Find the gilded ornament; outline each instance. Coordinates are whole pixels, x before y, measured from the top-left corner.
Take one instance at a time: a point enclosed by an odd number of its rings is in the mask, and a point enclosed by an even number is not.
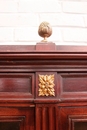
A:
[[[52,28],[50,24],[49,23],[44,21],[45,22],[43,22],[39,25],[38,34],[45,39],[42,40],[42,42],[47,42],[47,39],[50,35],[51,37],[52,32]]]
[[[55,92],[54,87],[55,86],[54,81],[54,75],[39,75],[39,96],[55,96]]]

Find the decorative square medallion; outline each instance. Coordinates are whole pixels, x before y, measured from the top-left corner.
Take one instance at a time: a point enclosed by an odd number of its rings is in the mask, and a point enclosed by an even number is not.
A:
[[[39,75],[39,96],[55,96],[55,92],[54,87],[55,86],[54,81],[54,75]]]

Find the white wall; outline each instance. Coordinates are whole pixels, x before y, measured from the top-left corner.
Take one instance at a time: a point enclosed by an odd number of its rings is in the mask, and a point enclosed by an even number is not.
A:
[[[0,0],[0,45],[10,44],[14,45],[21,44],[19,45],[26,44],[34,44],[43,39],[39,36],[38,35],[38,28],[39,24],[43,21],[47,21],[48,22],[52,25],[53,31],[53,33],[49,40],[61,45],[64,44],[69,44],[78,45],[83,44],[87,45],[87,0]]]

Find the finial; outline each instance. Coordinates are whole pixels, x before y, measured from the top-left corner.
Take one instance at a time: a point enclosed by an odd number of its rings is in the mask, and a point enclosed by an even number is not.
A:
[[[43,42],[47,42],[47,38],[51,36],[52,32],[52,28],[50,24],[47,22],[45,21],[43,22],[39,25],[38,32],[39,35],[44,38],[42,41]]]

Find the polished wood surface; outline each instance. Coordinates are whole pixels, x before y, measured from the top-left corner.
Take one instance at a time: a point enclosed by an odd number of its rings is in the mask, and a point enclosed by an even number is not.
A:
[[[40,43],[35,44],[37,45],[20,45],[22,46],[17,45],[13,46],[0,46],[0,130],[57,130],[87,130],[87,46],[60,46],[53,44],[48,43],[44,44]],[[48,92],[49,95],[41,96],[39,95],[39,91]],[[40,82],[39,75],[45,76],[44,78],[40,87]],[[54,79],[51,83],[50,75],[54,75]],[[55,95],[49,94],[49,93],[53,92],[54,90]]]

